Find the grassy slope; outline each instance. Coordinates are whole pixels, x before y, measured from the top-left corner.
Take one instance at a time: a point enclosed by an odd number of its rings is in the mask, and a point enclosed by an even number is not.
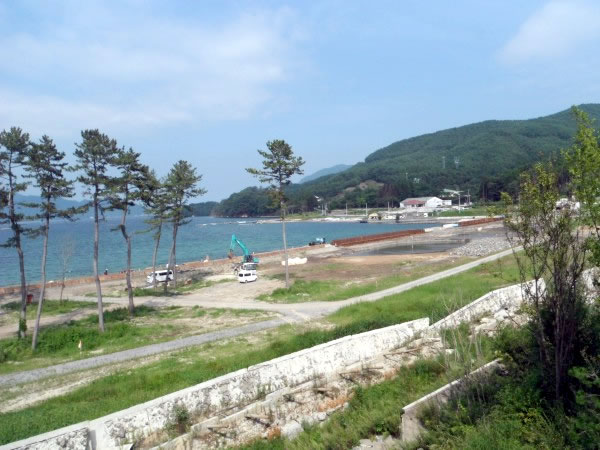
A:
[[[98,380],[69,394],[46,401],[37,406],[5,414],[0,414],[0,444],[20,439],[88,419],[96,418],[227,373],[344,336],[428,316],[434,320],[498,287],[516,282],[517,274],[511,256],[495,262],[483,265],[468,272],[371,303],[354,305],[340,310],[328,318],[337,326],[330,330],[313,330],[297,334],[291,326],[285,326],[275,331],[263,345],[248,342],[245,346],[236,342],[228,344],[226,352],[220,344],[211,344],[179,353],[147,366],[124,373],[120,372]],[[209,349],[217,349],[212,355]],[[205,353],[208,348],[210,357]]]

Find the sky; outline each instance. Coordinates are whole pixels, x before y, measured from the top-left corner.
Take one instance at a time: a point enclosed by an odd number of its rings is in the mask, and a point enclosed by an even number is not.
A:
[[[400,139],[489,119],[526,119],[554,113],[576,104],[600,102],[600,2],[580,0],[524,1],[501,0],[365,1],[339,0],[283,2],[259,1],[45,0],[0,0],[0,130],[19,125],[36,140],[46,133],[70,159],[82,129],[96,128],[142,154],[142,161],[164,176],[177,160],[186,159],[198,169],[207,194],[199,200],[219,200],[257,181],[243,170],[248,167],[261,167],[257,149],[265,149],[266,141],[284,138],[305,161],[305,175],[340,163],[355,164],[374,151]]]

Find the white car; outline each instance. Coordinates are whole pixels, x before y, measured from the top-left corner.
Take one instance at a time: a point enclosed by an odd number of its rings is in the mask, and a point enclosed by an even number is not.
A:
[[[155,277],[157,282],[163,282],[167,281],[167,275],[169,281],[173,281],[173,271],[171,270],[160,270],[162,271],[158,271],[148,274],[147,277],[147,282],[148,284],[152,284],[154,283],[154,279]]]
[[[238,279],[240,283],[245,283],[249,282],[256,281],[258,278],[256,270],[240,270],[238,273]]]

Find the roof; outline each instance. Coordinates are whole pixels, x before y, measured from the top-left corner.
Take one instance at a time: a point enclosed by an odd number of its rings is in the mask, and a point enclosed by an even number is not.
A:
[[[405,205],[422,205],[426,203],[426,201],[419,199],[414,198],[410,199],[407,199],[402,202]]]
[[[431,199],[435,199],[442,200],[435,197],[432,196],[428,197],[407,198],[406,199],[402,201],[402,203],[407,204],[409,204],[424,203]]]

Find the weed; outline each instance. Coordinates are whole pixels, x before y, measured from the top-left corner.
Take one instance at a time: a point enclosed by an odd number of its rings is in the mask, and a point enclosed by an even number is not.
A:
[[[191,415],[189,411],[185,405],[178,403],[176,403],[173,407],[169,421],[166,426],[166,428],[170,438],[172,439],[177,436],[184,434],[188,431],[191,423]]]

